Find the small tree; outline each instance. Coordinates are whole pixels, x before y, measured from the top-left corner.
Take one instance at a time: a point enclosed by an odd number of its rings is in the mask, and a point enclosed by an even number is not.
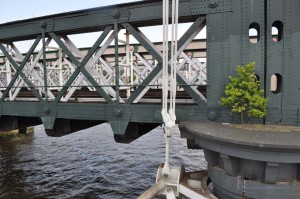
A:
[[[238,76],[236,77],[229,76],[230,82],[226,86],[225,93],[225,97],[221,97],[221,105],[231,108],[231,112],[239,114],[241,122],[244,124],[249,118],[254,117],[262,118],[266,116],[266,111],[268,100],[264,96],[264,89],[259,89],[260,85],[260,81],[258,81],[256,76],[254,72],[255,66],[255,62],[247,63],[244,67],[239,65],[236,70]]]

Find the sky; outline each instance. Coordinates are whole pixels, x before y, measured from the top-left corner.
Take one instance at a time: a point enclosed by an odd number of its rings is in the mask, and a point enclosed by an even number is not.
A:
[[[92,8],[105,6],[123,3],[136,2],[141,0],[9,0],[1,0],[0,24],[9,22],[13,21],[26,19],[54,14]],[[88,47],[92,46],[94,41],[98,38],[101,33],[95,33],[91,34],[88,34],[84,36],[80,35],[72,35],[68,37],[75,43],[78,48]],[[162,41],[162,27],[150,27],[146,28],[141,28],[141,31],[153,42]],[[25,52],[31,45],[34,41],[28,41],[24,42],[15,42],[16,46],[20,48],[21,51]],[[185,24],[180,26],[179,37],[181,37],[191,24]],[[124,35],[125,31],[121,31],[119,35],[120,39],[125,40],[125,36]],[[206,30],[203,30],[201,34],[196,38],[205,38],[205,34]],[[136,43],[136,41],[131,35],[129,40],[133,43]],[[55,47],[57,46],[53,41],[50,45]],[[16,2],[15,4],[11,2]]]
[[[25,19],[60,13],[62,12],[66,12],[85,9],[89,8],[100,7],[110,5],[124,3],[135,2],[139,0],[1,0],[0,23]]]

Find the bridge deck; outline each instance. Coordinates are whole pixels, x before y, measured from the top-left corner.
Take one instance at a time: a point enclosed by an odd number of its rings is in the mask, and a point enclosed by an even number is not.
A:
[[[87,87],[83,87],[83,88],[76,90],[73,95],[72,98],[70,98],[69,102],[74,103],[84,103],[82,102],[89,103],[104,103],[105,101],[99,95],[97,91],[90,91]],[[154,88],[156,89],[149,89],[149,90],[143,97],[139,102],[144,104],[147,103],[160,103],[161,105],[162,90],[158,88]],[[36,99],[32,92],[26,88],[22,88],[15,101],[23,101],[23,102],[36,100]],[[176,98],[176,103],[179,104],[191,104],[195,103],[191,97],[183,90],[181,91],[177,91]],[[197,89],[200,92],[206,97],[206,85],[202,85],[204,86],[198,86]],[[120,97],[124,99],[128,98],[127,94],[128,94],[126,89],[122,89],[124,90],[120,90]],[[59,92],[59,90],[52,90],[52,92],[56,97]],[[136,89],[132,88],[130,92],[132,95]],[[48,101],[51,102],[51,100]]]

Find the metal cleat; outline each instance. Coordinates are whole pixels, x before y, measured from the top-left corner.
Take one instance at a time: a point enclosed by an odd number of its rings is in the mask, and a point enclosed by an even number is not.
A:
[[[184,166],[179,167],[171,168],[171,173],[170,177],[166,179],[163,175],[164,164],[160,164],[158,170],[156,179],[156,183],[163,181],[165,181],[165,186],[162,190],[157,193],[161,195],[165,195],[167,199],[180,198],[203,199],[217,199],[209,190],[207,186],[207,179],[208,179],[206,171],[202,171],[192,172],[185,173],[185,169]]]
[[[163,175],[163,172],[164,164],[160,164],[160,166],[159,166],[156,178],[156,183],[162,180],[165,180],[166,182],[165,188],[160,191],[159,194],[163,195],[167,195],[167,189],[170,188],[172,189],[176,197],[178,197],[180,196],[179,187],[180,181],[185,172],[185,170],[184,166],[179,167],[170,169],[170,174],[169,178],[166,179]]]

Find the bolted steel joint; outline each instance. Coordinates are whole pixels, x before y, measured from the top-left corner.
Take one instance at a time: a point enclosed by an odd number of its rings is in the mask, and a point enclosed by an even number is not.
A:
[[[43,109],[44,113],[48,115],[50,112],[50,111],[49,107],[44,107]]]
[[[218,5],[218,1],[216,0],[209,0],[208,7],[211,8],[216,8]]]
[[[216,121],[218,117],[217,113],[213,111],[209,112],[207,116],[210,121]]]
[[[40,26],[42,29],[46,29],[47,25],[48,24],[44,21],[42,21],[40,22]]]
[[[120,15],[119,10],[118,9],[114,9],[111,14],[114,19],[118,19]]]
[[[121,108],[117,108],[114,110],[114,114],[119,117],[121,116],[123,112]]]

